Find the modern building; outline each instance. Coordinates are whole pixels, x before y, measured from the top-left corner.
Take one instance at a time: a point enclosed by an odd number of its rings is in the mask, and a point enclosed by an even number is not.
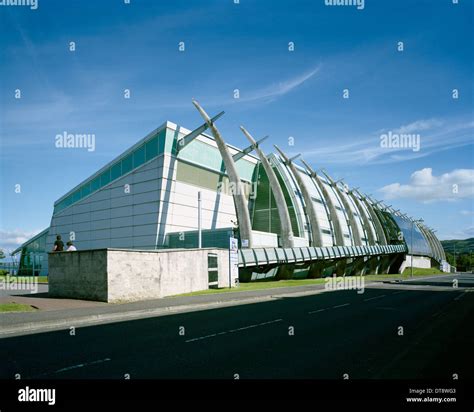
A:
[[[229,237],[239,237],[239,263],[241,281],[273,276],[288,277],[322,276],[337,273],[341,274],[395,272],[410,264],[423,267],[439,266],[446,260],[443,248],[433,232],[428,227],[340,182],[334,182],[327,172],[315,173],[306,162],[288,158],[280,149],[266,157],[247,132],[251,145],[244,150],[222,142],[214,123],[222,113],[193,131],[167,121],[102,168],[55,201],[50,226],[13,252],[19,257],[20,273],[48,274],[47,252],[51,250],[56,237],[59,233],[65,242],[71,238],[78,250],[112,248],[139,249],[192,248],[203,247],[229,248]],[[214,136],[205,133],[209,126]]]

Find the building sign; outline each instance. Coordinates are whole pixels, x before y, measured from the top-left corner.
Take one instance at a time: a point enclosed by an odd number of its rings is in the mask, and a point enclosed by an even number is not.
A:
[[[232,284],[235,279],[238,279],[239,275],[238,270],[238,239],[236,238],[231,238],[233,237],[229,238],[230,243],[229,244],[229,287],[232,287]]]

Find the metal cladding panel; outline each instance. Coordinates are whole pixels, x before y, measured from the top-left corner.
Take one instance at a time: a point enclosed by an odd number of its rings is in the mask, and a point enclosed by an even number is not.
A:
[[[268,248],[267,250],[266,248],[268,262],[271,264],[274,263],[278,262],[278,258],[276,254],[274,249],[270,248]]]
[[[275,248],[275,254],[276,254],[278,258],[278,262],[285,263],[287,260],[286,256],[283,249],[279,248]]]
[[[356,224],[360,234],[361,238],[366,238],[367,240],[367,234],[365,233],[363,223],[364,225],[363,219],[361,215],[361,213],[358,209],[352,197],[347,194],[343,188],[341,192],[349,206],[354,217],[355,223]],[[364,241],[365,240],[362,240],[362,244],[368,244],[368,240]]]
[[[252,266],[256,265],[257,261],[254,254],[253,249],[241,249],[240,251],[242,255],[243,262],[245,263],[245,266]]]
[[[254,249],[254,252],[257,262],[258,265],[266,265],[268,264],[268,260],[264,249]]]
[[[293,252],[295,256],[296,262],[300,262],[304,260],[303,257],[302,253],[300,248],[292,248]]]
[[[284,248],[283,250],[286,256],[287,262],[291,263],[296,261],[295,255],[294,257],[293,249],[289,248]]]
[[[321,229],[327,229],[331,230],[331,225],[330,225],[327,207],[325,205],[325,200],[314,179],[309,176],[305,171],[299,170],[302,178],[305,183],[308,190],[313,200],[313,206]]]
[[[283,163],[279,157],[270,154],[269,159],[270,161],[276,168],[275,172],[280,176],[285,184],[292,203],[294,207],[297,222],[300,235],[303,234],[307,235],[306,227],[308,223],[304,211],[304,203],[300,194],[299,189],[295,181],[295,178],[286,164]]]
[[[309,248],[303,248],[302,247],[301,252],[303,256],[303,259],[306,261],[311,260],[310,251],[309,253]]]

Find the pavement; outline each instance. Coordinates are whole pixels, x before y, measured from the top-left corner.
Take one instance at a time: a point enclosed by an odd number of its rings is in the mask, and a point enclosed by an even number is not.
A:
[[[278,378],[341,379],[346,375],[351,379],[451,379],[455,373],[461,379],[474,379],[474,358],[471,353],[474,342],[474,275],[454,275],[446,278],[443,286],[438,286],[440,278],[410,281],[399,283],[380,283],[367,285],[363,294],[348,289],[321,294],[322,289],[313,287],[300,290],[258,291],[161,299],[176,307],[194,304],[211,305],[197,310],[170,313],[166,316],[157,316],[77,328],[72,335],[68,326],[60,330],[0,339],[0,377],[10,378],[18,373],[24,378],[118,378],[215,378],[219,379]],[[465,286],[451,287],[452,281],[456,279]],[[150,307],[157,303],[149,301],[144,304]],[[91,309],[73,309],[82,312]]]
[[[24,312],[0,313],[0,321],[2,325],[0,332],[0,337],[13,336],[51,330],[63,329],[72,325],[78,325],[82,326],[155,316],[160,316],[173,313],[252,303],[259,301],[270,300],[288,295],[301,295],[325,292],[324,284],[318,284],[293,287],[287,287],[250,291],[239,291],[205,295],[185,296],[170,297],[136,302],[116,304],[80,300],[48,298],[46,293],[30,294],[18,296],[0,297],[0,303],[15,302],[30,305],[42,310],[35,312]]]

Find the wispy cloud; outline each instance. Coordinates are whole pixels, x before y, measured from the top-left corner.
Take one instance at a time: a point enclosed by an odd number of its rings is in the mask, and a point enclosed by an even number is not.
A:
[[[386,200],[406,198],[427,203],[438,201],[452,201],[474,197],[474,169],[456,169],[450,172],[437,176],[433,175],[433,168],[424,168],[413,173],[410,177],[409,182],[405,184],[399,183],[393,183],[385,186],[378,190]]]
[[[376,164],[400,162],[425,157],[437,152],[470,145],[474,142],[474,121],[468,120],[450,119],[446,120],[440,119],[423,119],[390,129],[386,128],[380,129],[372,133],[372,137],[359,139],[352,136],[348,139],[342,139],[346,143],[327,144],[314,150],[305,151],[305,158],[323,158],[326,164]],[[420,150],[415,151],[410,147],[381,147],[381,135],[390,131],[394,133],[408,133],[420,135]]]
[[[287,80],[271,84],[259,89],[253,91],[246,94],[248,95],[240,100],[245,102],[266,99],[273,99],[277,97],[282,96],[294,90],[313,77],[318,73],[320,69],[320,65],[319,65],[311,70],[288,79]]]
[[[394,131],[396,133],[418,133],[422,131],[433,129],[433,128],[442,126],[443,122],[439,119],[433,118],[434,119],[418,120],[402,126]]]
[[[466,239],[474,237],[474,225],[472,225],[463,230],[459,230],[447,233],[442,233],[438,234],[438,238],[441,240],[465,239]]]
[[[23,231],[18,229],[12,230],[4,230],[0,229],[0,248],[6,252],[5,255],[15,250],[19,246],[40,232],[40,230],[30,231]]]

